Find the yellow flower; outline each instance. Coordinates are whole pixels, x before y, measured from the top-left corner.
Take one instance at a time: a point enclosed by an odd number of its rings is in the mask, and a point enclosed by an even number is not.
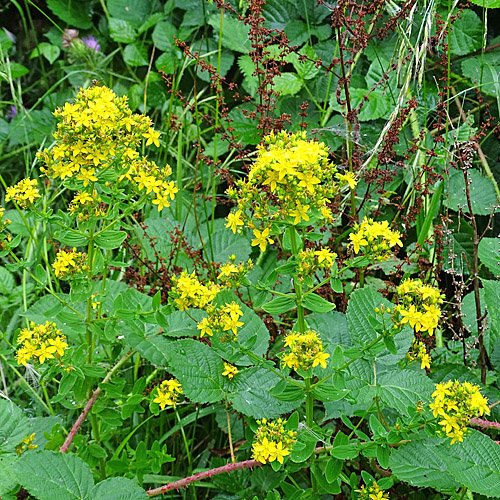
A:
[[[213,336],[213,331],[209,322],[208,318],[204,317],[206,318],[201,319],[203,320],[197,324],[197,329],[201,330],[200,337],[202,337],[205,335]]]
[[[290,212],[290,215],[295,217],[294,221],[294,225],[296,225],[300,223],[302,219],[306,221],[310,220],[309,215],[308,217],[307,212],[310,206],[309,205],[305,205],[303,206],[298,200],[296,209]]]
[[[159,212],[161,212],[166,206],[166,208],[170,207],[170,204],[168,200],[168,193],[158,193],[153,201],[153,204],[157,205],[158,211]]]
[[[349,236],[350,239],[354,249],[354,251],[356,254],[360,252],[360,247],[368,245],[368,241],[365,238],[362,232],[361,231],[358,233],[350,233]]]
[[[232,379],[239,371],[234,365],[224,362],[224,366],[225,370],[222,373],[223,376],[227,376],[230,379]]]
[[[146,146],[153,144],[157,147],[159,147],[159,143],[158,139],[160,136],[160,132],[154,131],[154,129],[150,128],[147,132],[143,134],[143,137],[147,139]]]
[[[275,242],[269,236],[270,230],[267,226],[263,231],[259,231],[258,229],[254,229],[253,232],[255,237],[250,244],[253,246],[259,246],[261,251],[264,252],[267,246],[267,243],[271,244]]]
[[[231,229],[235,235],[237,228],[237,226],[241,226],[245,223],[241,220],[242,210],[238,210],[234,213],[232,212],[228,214],[227,219],[226,219],[228,222],[225,227],[227,228],[231,228]]]

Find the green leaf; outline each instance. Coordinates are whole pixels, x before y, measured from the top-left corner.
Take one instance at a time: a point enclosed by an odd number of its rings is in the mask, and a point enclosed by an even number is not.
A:
[[[146,22],[149,16],[152,3],[148,0],[107,0],[107,5],[109,13],[111,17],[127,21],[134,27],[138,28],[145,22]]]
[[[95,500],[146,500],[149,498],[144,489],[143,489],[132,480],[122,477],[113,477],[99,483],[93,488],[90,499]]]
[[[440,491],[455,491],[463,484],[462,481],[457,482],[449,471],[445,462],[441,449],[443,443],[443,439],[432,438],[425,441],[413,441],[392,451],[389,461],[389,466],[392,471],[400,480],[408,483],[413,486],[424,487],[430,487]]]
[[[10,295],[14,291],[15,285],[15,280],[13,274],[3,267],[0,267],[0,294],[6,295]]]
[[[221,375],[224,370],[224,365],[222,361],[214,352],[211,348],[201,342],[190,339],[182,339],[171,343],[170,348],[167,354],[169,367],[172,372],[180,381],[184,392],[188,398],[194,402],[205,403],[213,403],[222,400],[224,397],[225,378]]]
[[[375,312],[375,308],[382,306],[391,307],[391,303],[380,294],[373,288],[365,287],[354,291],[351,295],[348,305],[346,314],[352,341],[354,345],[365,346],[375,340],[378,336],[372,324],[373,321],[382,329],[382,322],[379,316]]]
[[[52,12],[60,19],[73,28],[88,29],[92,27],[91,12],[92,2],[87,0],[80,1],[70,0],[47,0],[47,5]]]
[[[485,347],[490,355],[495,344],[500,337],[500,310],[499,306],[500,302],[500,282],[491,280],[481,280],[484,291],[484,301],[488,315],[490,326],[485,335]]]
[[[418,401],[429,401],[432,393],[435,389],[434,383],[425,375],[421,372],[410,370],[392,370],[381,374],[377,377],[378,393],[379,397],[388,407],[396,409],[401,414],[409,416],[408,407],[416,408]]]
[[[137,33],[134,27],[128,22],[122,19],[110,18],[109,23],[110,38],[115,41],[121,43],[131,43],[136,39]]]
[[[473,430],[464,437],[463,443],[451,446],[447,442],[440,447],[445,449],[443,453],[448,470],[453,476],[458,481],[469,488],[474,492],[490,497],[500,498],[500,446],[488,436],[476,430]]]
[[[453,24],[450,30],[449,38],[450,42],[450,50],[452,54],[460,56],[468,54],[481,48],[483,35],[482,30],[482,24],[480,19],[476,13],[470,9],[465,9],[457,20]]]
[[[114,249],[119,247],[127,237],[127,233],[124,231],[111,230],[107,230],[99,234],[95,239],[95,243],[100,247],[104,249]]]
[[[361,89],[353,88],[349,90],[351,106],[352,109],[357,108],[362,102],[365,96],[368,96],[368,101],[363,102],[360,112],[358,116],[359,121],[368,121],[377,119],[383,117],[390,108],[387,98],[379,88],[371,92],[367,89]],[[330,97],[329,104],[336,111],[341,111],[341,107],[334,92]],[[341,99],[345,100],[344,92],[342,90]]]
[[[71,247],[78,247],[87,245],[88,241],[88,237],[69,231],[62,230],[55,232],[54,236],[57,241],[64,245]]]
[[[23,76],[29,73],[29,69],[21,64],[15,62],[11,62],[10,65],[10,75],[12,79],[18,78]]]
[[[472,3],[486,9],[496,8],[500,8],[500,0],[471,0]]]
[[[288,73],[283,73],[274,79],[274,90],[282,95],[294,95],[298,93],[302,87],[303,83],[302,79],[296,74],[287,72]]]
[[[292,52],[293,57],[291,59],[298,76],[303,80],[307,80],[316,77],[320,70],[314,62],[317,58],[313,48],[307,45],[300,50],[298,54]],[[304,59],[303,61],[300,61],[298,55],[303,55],[307,56],[308,59]]]
[[[423,223],[419,230],[417,244],[421,246],[424,244],[425,239],[429,236],[429,232],[433,222],[439,202],[441,201],[442,192],[443,192],[444,183],[442,180],[438,185],[434,192],[432,196],[431,202]]]
[[[228,116],[231,120],[231,127],[234,127],[234,132],[241,143],[253,145],[259,144],[261,140],[260,133],[255,122],[246,117],[245,116],[239,107],[234,107],[230,112]]]
[[[248,53],[251,49],[251,43],[248,37],[248,33],[249,27],[239,20],[234,17],[224,14],[222,26],[222,45],[235,52],[244,53]],[[219,36],[221,19],[219,13],[211,15],[208,19],[208,23],[212,26],[217,37]]]
[[[482,175],[476,170],[469,170],[470,183],[469,187],[472,209],[475,215],[488,215],[493,212],[494,207],[497,203],[497,198],[494,186],[490,179]],[[450,173],[449,180],[449,207],[457,212],[459,206],[464,212],[469,213],[469,209],[465,192],[465,184],[463,172],[461,170]]]
[[[260,367],[252,367],[240,371],[233,380],[234,384],[228,399],[233,403],[233,408],[245,415],[255,418],[275,418],[290,412],[300,406],[302,400],[288,401],[283,401],[273,396],[270,391],[282,380],[279,376],[264,368]]]
[[[452,232],[445,240],[445,244],[443,252],[444,269],[448,269],[453,266],[456,269],[467,275],[469,274],[469,269],[465,263],[466,257],[469,262],[473,262],[473,239],[474,237],[473,230],[469,223],[462,219],[450,223],[447,228]],[[453,263],[450,262],[452,255],[453,257]]]
[[[14,451],[16,446],[26,437],[29,435],[30,426],[28,418],[24,415],[23,411],[10,401],[2,399],[0,399],[0,450]]]
[[[175,45],[174,36],[177,31],[174,25],[167,21],[163,21],[156,24],[154,29],[152,35],[153,40],[159,50],[171,52]]]
[[[64,454],[46,450],[42,450],[23,454],[15,465],[15,469],[20,483],[30,494],[40,500],[87,500],[91,498],[90,493],[94,485],[92,473],[89,467],[82,459],[70,454]]]
[[[483,238],[479,244],[478,251],[478,255],[480,260],[490,271],[496,278],[500,272],[500,238]]]
[[[308,309],[314,312],[319,313],[325,313],[331,311],[336,305],[328,301],[322,297],[314,293],[309,293],[305,298],[303,302],[303,306]]]
[[[282,314],[295,308],[296,306],[295,299],[291,297],[283,297],[279,296],[270,302],[262,306],[262,309],[270,314],[279,315],[277,314]]]
[[[30,56],[30,60],[41,55],[42,55],[48,60],[51,65],[58,57],[60,53],[60,48],[56,46],[46,42],[41,42],[37,46],[32,52]]]
[[[123,54],[123,58],[125,63],[133,67],[140,66],[145,66],[149,65],[147,48],[143,45],[136,44],[126,44]]]
[[[15,487],[18,483],[16,475],[14,471],[14,467],[15,463],[18,459],[18,455],[14,453],[5,454],[7,453],[1,455],[0,461],[1,465],[0,484],[0,496],[5,494]],[[9,499],[14,497],[5,496],[4,498]]]

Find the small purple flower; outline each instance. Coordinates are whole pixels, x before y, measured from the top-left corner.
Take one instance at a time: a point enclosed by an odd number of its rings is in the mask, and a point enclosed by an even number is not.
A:
[[[82,37],[81,41],[89,48],[96,51],[100,51],[101,47],[98,41],[93,35],[90,35],[86,37]]]
[[[11,107],[9,111],[8,111],[6,116],[11,119],[12,119],[17,116],[18,113],[17,108],[15,105],[11,105]]]

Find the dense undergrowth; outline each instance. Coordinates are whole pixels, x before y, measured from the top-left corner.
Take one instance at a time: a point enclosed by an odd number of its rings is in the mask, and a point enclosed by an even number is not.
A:
[[[45,2],[13,0],[0,8],[0,182],[3,186],[0,216],[0,499],[137,500],[150,497],[204,499],[446,499],[500,497],[500,406],[499,222],[496,213],[499,195],[500,35],[496,0],[468,3],[428,0],[389,1],[237,0],[49,0]]]

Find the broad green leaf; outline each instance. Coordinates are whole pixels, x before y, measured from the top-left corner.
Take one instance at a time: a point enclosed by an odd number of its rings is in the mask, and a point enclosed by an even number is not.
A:
[[[111,230],[107,230],[99,234],[95,239],[95,244],[104,249],[114,249],[119,247],[127,237],[127,233],[125,231]]]
[[[274,79],[274,90],[282,95],[294,95],[298,93],[302,87],[303,83],[302,79],[296,74],[287,72],[288,73],[283,73]]]
[[[243,315],[239,320],[244,323],[238,330],[238,345],[248,349],[254,354],[260,357],[266,354],[269,348],[269,342],[270,336],[269,331],[260,317],[250,308],[240,301],[238,297],[233,293],[229,291],[223,291],[218,293],[214,303],[221,305],[234,301],[240,305]],[[238,346],[235,350],[230,342],[221,342],[217,344],[217,351],[219,355],[229,362],[241,365],[251,365],[255,364],[255,360],[249,356],[243,355]],[[212,343],[215,348],[216,338],[212,337]]]
[[[230,126],[235,128],[234,132],[240,142],[253,145],[259,144],[261,139],[260,132],[257,128],[256,123],[245,116],[239,107],[235,107],[230,112],[228,116],[232,121]]]
[[[422,372],[406,369],[408,370],[394,370],[382,373],[377,379],[377,389],[379,397],[388,407],[396,409],[401,414],[409,416],[408,407],[416,408],[418,401],[429,401],[431,395],[435,388],[434,383]]]
[[[89,500],[91,491],[94,485],[94,480],[89,466],[81,459],[73,455],[43,450],[23,454],[16,464],[15,468],[19,482],[28,492],[39,500]]]
[[[147,48],[143,45],[140,45],[137,43],[126,45],[123,54],[123,58],[126,64],[133,67],[140,66],[146,66],[149,64]]]
[[[14,470],[15,463],[18,459],[18,455],[15,453],[3,453],[0,458],[0,495],[4,495],[18,484],[17,477]]]
[[[481,280],[484,291],[484,304],[488,313],[488,317],[489,327],[485,335],[485,346],[490,354],[495,344],[500,337],[500,282],[491,280]]]
[[[249,27],[239,20],[234,17],[224,14],[222,25],[222,45],[235,52],[244,53],[248,53],[251,49],[251,43],[248,37],[248,33]],[[220,36],[221,17],[219,13],[209,16],[208,23],[213,27],[214,35],[218,37]]]
[[[15,285],[15,280],[13,274],[3,267],[0,267],[0,294],[6,295],[10,295],[14,291]]]
[[[282,314],[295,308],[296,306],[295,298],[278,296],[270,302],[269,302],[263,306],[262,305],[262,309],[270,314],[277,315]]]
[[[136,28],[138,28],[145,22],[146,22],[149,16],[152,3],[148,0],[107,0],[107,5],[109,13],[111,17],[127,21]]]
[[[421,247],[424,243],[425,239],[429,236],[429,232],[432,226],[432,223],[436,214],[437,209],[441,200],[443,189],[444,183],[440,182],[433,193],[430,205],[422,225],[419,229],[417,242]]]
[[[263,8],[263,16],[266,22],[266,28],[272,29],[283,30],[291,18],[290,6],[287,1],[279,0],[267,0]]]
[[[483,238],[479,244],[478,251],[478,255],[481,262],[489,269],[492,274],[496,277],[500,274],[500,238]]]
[[[335,311],[329,311],[331,312],[320,314],[311,314],[306,317],[307,323],[311,329],[316,331],[320,334],[323,344],[328,347],[330,345],[332,355],[336,345],[351,346],[351,340],[348,328],[347,320],[345,314]]]
[[[30,434],[30,427],[29,420],[24,414],[22,410],[10,401],[4,399],[0,399],[0,450],[14,451],[16,446],[26,437]]]
[[[47,5],[52,12],[61,20],[68,24],[69,27],[74,28],[88,29],[92,27],[91,12],[92,2],[87,0],[79,1],[77,2],[73,0],[47,0]]]
[[[468,275],[470,273],[465,261],[473,262],[473,230],[469,223],[462,219],[455,221],[448,225],[448,228],[452,233],[446,237],[443,252],[444,269],[452,268],[450,260],[453,256],[453,265],[454,269],[460,270],[463,274]]]
[[[26,67],[21,64],[15,62],[11,62],[10,65],[10,75],[12,79],[18,78],[25,75],[29,73],[30,70]]]
[[[59,57],[60,53],[60,48],[47,42],[43,42],[38,44],[31,54],[30,59],[40,56],[38,55],[42,55],[48,60],[50,64],[53,64],[55,60]]]
[[[470,182],[469,186],[472,209],[475,215],[488,215],[493,212],[493,208],[497,203],[497,198],[494,186],[491,180],[483,176],[476,170],[469,170]],[[450,173],[449,180],[449,207],[457,212],[458,207],[465,212],[469,214],[469,210],[465,190],[465,182],[462,170]]]
[[[282,379],[274,373],[262,367],[252,367],[240,371],[233,380],[234,384],[230,391],[229,400],[233,403],[233,408],[247,416],[257,418],[275,418],[290,412],[300,406],[302,400],[290,401],[283,401],[272,396],[270,390],[276,386]]]
[[[197,328],[197,322],[199,322],[207,315],[202,310],[192,309],[189,311],[189,315],[184,311],[175,311],[165,317],[169,327],[164,328],[164,334],[172,337],[197,336],[201,333]]]
[[[315,53],[313,48],[306,44],[298,53],[299,54],[293,53],[291,55],[290,60],[293,64],[298,76],[304,80],[308,80],[314,78],[319,73],[320,69],[316,65],[314,61],[318,59]],[[300,61],[299,55],[307,56],[307,59]]]
[[[109,23],[110,38],[115,41],[121,43],[131,43],[136,39],[137,33],[134,27],[128,22],[122,19],[110,18]]]
[[[471,0],[472,3],[481,7],[486,8],[484,9],[500,8],[500,0]]]
[[[424,487],[430,487],[440,491],[456,491],[461,485],[463,481],[457,482],[449,471],[442,455],[441,450],[443,443],[442,439],[432,438],[425,441],[414,441],[393,450],[389,460],[390,469],[400,480],[408,483],[413,486]]]
[[[308,309],[316,313],[325,313],[331,311],[336,305],[328,301],[322,297],[314,293],[309,293],[305,298],[303,302],[303,306]]]
[[[375,308],[382,306],[391,307],[391,303],[380,294],[373,288],[365,287],[354,291],[351,295],[348,305],[346,316],[353,345],[359,345],[363,347],[375,340],[378,336],[372,324],[378,325],[382,328],[382,322],[379,316],[375,312]]]
[[[92,490],[90,499],[95,500],[146,500],[149,498],[144,489],[140,488],[138,484],[131,480],[123,477],[114,477],[105,480],[97,484]]]
[[[221,359],[214,352],[211,348],[202,342],[190,339],[181,339],[170,344],[170,347],[167,353],[168,361],[168,368],[179,380],[187,397],[194,402],[203,403],[213,403],[219,401],[224,398],[224,389],[226,381],[222,374],[224,370],[224,365]]]
[[[463,443],[451,446],[447,443],[441,446],[443,459],[445,462],[449,471],[457,481],[471,489],[474,492],[490,497],[496,498],[500,497],[500,446],[490,437],[476,430],[472,430],[464,438]]]
[[[353,88],[349,90],[351,109],[357,108],[363,102],[359,116],[358,117],[359,121],[366,121],[375,120],[384,116],[387,114],[390,107],[387,98],[379,88],[371,92],[367,89]],[[329,104],[336,111],[341,111],[341,107],[338,102],[335,92],[330,96]],[[341,98],[345,100],[344,92],[342,90]],[[367,101],[362,102],[365,96],[367,96]]]
[[[157,23],[153,31],[152,37],[158,49],[164,51],[170,52],[175,45],[174,36],[177,31],[174,25],[166,21]]]
[[[483,35],[481,21],[477,14],[472,9],[464,9],[460,16],[453,24],[450,30],[450,50],[453,55],[465,55],[481,48]]]
[[[80,235],[71,231],[61,230],[63,231],[58,231],[54,233],[55,239],[64,245],[71,247],[77,247],[86,245],[88,242],[88,237],[86,236]]]

